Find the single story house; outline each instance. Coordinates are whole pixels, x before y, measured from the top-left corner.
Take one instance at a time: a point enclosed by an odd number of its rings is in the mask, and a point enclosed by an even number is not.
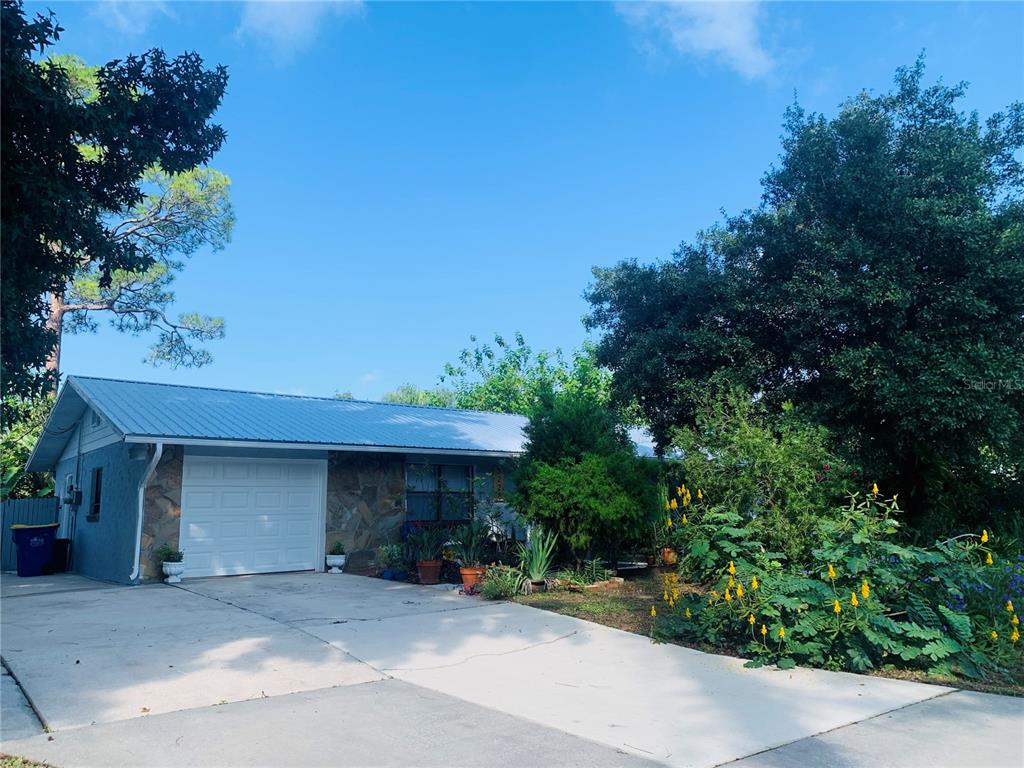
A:
[[[60,536],[71,539],[72,570],[99,579],[127,583],[161,576],[154,551],[164,544],[186,552],[186,577],[323,569],[325,550],[339,539],[350,553],[371,551],[382,542],[398,540],[405,522],[462,519],[482,500],[500,503],[511,489],[507,463],[522,451],[524,418],[518,415],[68,376],[26,467],[31,471],[53,471],[60,504]]]

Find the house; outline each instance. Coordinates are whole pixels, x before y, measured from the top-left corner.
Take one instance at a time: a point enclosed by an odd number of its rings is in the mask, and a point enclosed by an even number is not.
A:
[[[463,519],[480,500],[500,502],[511,489],[506,466],[522,450],[524,418],[518,415],[239,391],[71,376],[67,379],[26,467],[31,471],[53,471],[60,504],[60,536],[71,539],[71,561],[76,573],[125,584],[160,576],[154,551],[165,543],[186,553],[187,577],[323,569],[325,549],[340,539],[349,552],[370,551],[382,542],[398,540],[405,522]]]

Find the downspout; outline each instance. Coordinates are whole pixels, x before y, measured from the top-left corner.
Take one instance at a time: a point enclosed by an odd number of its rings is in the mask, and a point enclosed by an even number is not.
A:
[[[144,513],[145,490],[162,456],[163,442],[156,442],[154,449],[154,454],[147,466],[138,488],[138,501],[137,522],[135,539],[136,545],[133,570],[129,578],[129,583],[134,583],[138,580],[140,572],[141,548],[141,538],[143,529]]]

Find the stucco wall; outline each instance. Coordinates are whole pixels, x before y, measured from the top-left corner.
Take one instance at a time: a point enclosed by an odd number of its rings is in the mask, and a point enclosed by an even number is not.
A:
[[[137,521],[138,488],[147,464],[145,452],[137,451],[139,458],[131,458],[128,446],[120,442],[81,455],[78,485],[82,492],[82,503],[77,512],[74,529],[72,551],[72,568],[75,572],[98,579],[127,583],[134,565],[135,537]],[[98,519],[90,521],[88,517],[93,491],[93,470],[98,467],[102,468],[101,509]],[[55,471],[62,491],[64,475],[75,472],[75,458],[69,457],[59,463]]]
[[[404,501],[406,485],[405,480],[405,462],[403,454],[361,454],[346,452],[330,452],[328,458],[326,543],[328,550],[334,542],[340,540],[350,554],[372,550],[381,543],[398,540],[405,517]]]
[[[154,556],[155,550],[166,544],[175,549],[179,548],[180,530],[183,447],[167,445],[146,487],[144,501],[144,516],[141,543],[141,579],[162,579],[161,563]]]

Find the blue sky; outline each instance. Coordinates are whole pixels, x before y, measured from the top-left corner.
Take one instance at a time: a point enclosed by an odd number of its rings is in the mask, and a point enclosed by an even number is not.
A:
[[[1013,3],[755,3],[646,5],[515,3],[260,4],[242,3],[57,3],[52,6],[66,30],[58,48],[97,63],[157,46],[171,53],[193,50],[230,70],[229,91],[216,119],[228,130],[228,142],[211,164],[231,176],[237,224],[232,244],[219,254],[196,254],[177,284],[178,308],[225,316],[227,338],[210,346],[215,362],[201,369],[152,368],[142,362],[149,342],[103,328],[94,336],[66,336],[62,364],[69,373],[328,396],[341,389],[372,399],[406,381],[428,387],[473,333],[481,337],[521,330],[534,348],[574,348],[586,337],[580,321],[591,267],[629,258],[655,261],[722,216],[757,204],[760,177],[778,155],[782,113],[795,94],[806,108],[828,112],[860,89],[886,90],[896,69],[926,50],[930,78],[971,82],[965,105],[987,115],[1022,97],[1024,5]]]

